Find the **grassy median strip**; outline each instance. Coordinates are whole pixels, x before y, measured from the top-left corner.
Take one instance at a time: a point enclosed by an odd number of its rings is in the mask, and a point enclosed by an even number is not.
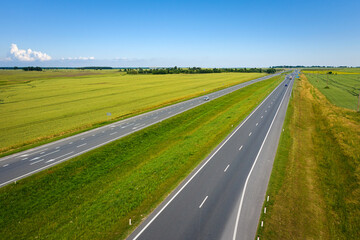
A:
[[[270,202],[265,201],[266,213],[262,212],[260,221],[264,221],[264,226],[258,228],[258,236],[262,239],[357,239],[360,235],[360,148],[360,113],[332,105],[321,92],[309,83],[305,75],[301,75],[295,86],[285,121],[284,126],[285,131],[282,133],[267,193],[270,197]]]
[[[37,72],[29,72],[10,70],[2,70],[0,74],[0,153],[6,153],[13,150],[38,143],[43,143],[58,137],[63,137],[98,126],[107,122],[118,120],[125,118],[188,99],[222,88],[267,75],[263,73],[233,73],[199,74],[151,75],[127,75],[122,72],[111,70],[94,71],[70,70],[65,70]],[[111,112],[111,116],[106,115]]]
[[[192,170],[203,159],[252,111],[279,83],[284,78],[279,76],[274,78],[254,84],[186,112],[117,141],[58,165],[52,168],[0,189],[0,236],[5,239],[116,239],[123,238],[175,188]],[[131,217],[133,225],[129,226],[129,218]]]

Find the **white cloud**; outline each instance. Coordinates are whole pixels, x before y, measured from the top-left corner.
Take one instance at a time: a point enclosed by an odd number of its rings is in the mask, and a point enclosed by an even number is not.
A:
[[[79,56],[81,57],[75,57],[63,58],[60,60],[95,60],[95,58],[93,57],[83,57]]]
[[[38,60],[43,61],[47,61],[52,59],[51,56],[48,55],[39,51],[34,51],[30,49],[25,50],[21,49],[18,48],[16,44],[11,44],[10,53],[10,55],[11,59],[15,60],[24,61],[33,61]]]

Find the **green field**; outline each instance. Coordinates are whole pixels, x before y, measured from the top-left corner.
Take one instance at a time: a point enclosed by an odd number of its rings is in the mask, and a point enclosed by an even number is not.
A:
[[[347,108],[353,110],[357,110],[358,98],[360,91],[360,74],[321,74],[309,73],[305,72],[306,75],[309,81],[316,87],[330,100],[330,102],[340,107]]]
[[[192,170],[251,112],[283,79],[282,75],[274,78],[254,84],[185,112],[169,119],[63,163],[0,189],[0,235],[2,239],[117,239],[124,238],[158,205]],[[129,227],[128,218],[132,219],[133,225]]]
[[[309,83],[305,75],[301,75],[294,88],[284,125],[267,192],[270,197],[270,202],[265,201],[264,205],[267,209],[266,213],[262,212],[260,221],[264,221],[264,227],[258,226],[258,236],[262,239],[359,239],[360,231],[360,114],[351,110],[335,106],[317,89]]]
[[[214,90],[246,81],[265,75],[258,73],[237,73],[160,75],[128,75],[115,70],[64,70],[37,72],[25,72],[21,70],[1,70],[0,75],[0,111],[1,115],[0,124],[0,153],[31,144],[44,142],[55,137],[64,136],[97,126],[107,121],[112,121],[126,117],[210,92]],[[110,118],[106,115],[107,111],[112,114]]]

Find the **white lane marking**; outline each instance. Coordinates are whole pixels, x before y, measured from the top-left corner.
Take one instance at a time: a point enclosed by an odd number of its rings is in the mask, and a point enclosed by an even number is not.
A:
[[[25,158],[23,158],[22,161],[27,160],[29,158],[27,157]]]
[[[251,133],[250,131],[249,136],[251,136],[252,132]]]
[[[258,123],[256,123],[256,126],[258,126]]]
[[[201,208],[205,202],[207,200],[208,196],[206,196],[200,205],[199,208]]]
[[[86,138],[81,138],[81,140],[84,140]]]
[[[243,147],[243,145],[241,145],[239,149],[239,152]]]
[[[260,117],[263,118],[263,116]]]
[[[95,134],[92,135],[93,137],[97,135]]]
[[[32,165],[38,163],[42,161],[44,161],[44,159],[42,159],[37,161],[36,161],[29,164],[30,165]]]
[[[87,145],[87,143],[83,143],[85,144],[78,145],[77,148]]]
[[[10,164],[6,164],[1,167],[6,167]]]
[[[102,131],[102,133],[105,133],[105,131]]]
[[[70,152],[61,156],[57,157],[53,159],[51,159],[45,162],[47,163],[55,161],[55,160],[63,157],[69,155],[73,153],[73,152],[74,151]]]
[[[25,155],[21,155],[20,157],[27,157],[29,155],[27,154],[23,154]]]
[[[130,125],[125,125],[127,126],[120,127],[124,129],[125,128],[129,126]]]
[[[30,160],[28,161],[33,161],[39,159],[41,157],[36,157]]]
[[[267,110],[264,111],[267,112]]]
[[[110,133],[110,135],[113,135],[117,133],[118,132],[112,132],[114,133]]]
[[[59,146],[54,149],[59,149],[60,147]]]
[[[70,144],[74,143],[72,142],[68,143]]]
[[[136,127],[131,128],[134,129],[140,128],[146,125],[147,124],[142,124]]]
[[[224,169],[224,172],[226,172],[230,165],[226,165],[228,166]]]
[[[40,155],[44,154],[46,152],[41,152]]]
[[[284,94],[284,95],[281,102],[280,103],[272,121],[270,126],[264,139],[260,148],[250,171],[246,179],[243,191],[242,192],[240,203],[239,207],[235,224],[234,232],[233,236],[233,240],[237,240],[236,239],[237,230],[241,212],[243,202],[247,186],[250,176],[254,168],[259,157],[263,147],[271,129],[279,111],[282,104],[285,98],[287,92],[289,88],[288,88]]]
[[[60,151],[61,150],[58,150],[51,152],[41,156],[42,157],[44,157],[52,154]],[[38,156],[38,158],[39,158],[39,157]],[[31,160],[30,159],[30,161],[31,161]]]
[[[256,107],[250,115],[248,115],[246,119],[242,122],[238,128],[234,130],[234,131],[223,143],[203,164],[189,179],[173,196],[157,213],[139,232],[132,240],[136,240],[150,225],[164,210],[177,196],[192,180],[207,164],[217,153],[231,138],[250,118],[266,101],[280,86],[282,84],[279,84],[260,104]],[[12,179],[11,181],[8,181],[9,183],[17,179]],[[2,183],[5,184],[7,183]]]

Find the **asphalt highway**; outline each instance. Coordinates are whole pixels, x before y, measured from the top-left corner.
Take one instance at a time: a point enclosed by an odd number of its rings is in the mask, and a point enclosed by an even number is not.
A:
[[[67,138],[60,140],[31,149],[1,158],[0,159],[0,187],[16,181],[67,160],[116,140],[147,127],[200,105],[254,83],[265,80],[280,74],[278,73],[273,75],[269,75],[240,84],[221,90],[206,95],[210,100],[204,100],[204,96],[195,98],[150,112],[146,113],[124,120],[120,121]]]
[[[271,170],[291,93],[293,82],[290,77],[294,78],[297,74],[297,70],[286,77],[284,81],[227,137],[149,216],[128,238],[133,240],[137,239],[146,240],[155,239],[159,240],[166,239],[249,239],[253,240],[255,236]]]

